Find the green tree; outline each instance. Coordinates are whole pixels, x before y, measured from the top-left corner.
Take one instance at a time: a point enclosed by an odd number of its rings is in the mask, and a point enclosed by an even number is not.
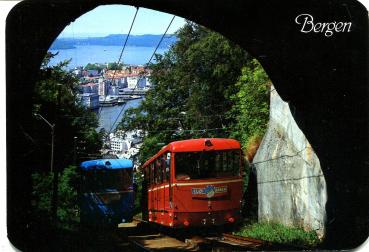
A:
[[[48,53],[40,68],[39,78],[35,86],[35,91],[33,95],[33,113],[41,115],[51,123],[55,125],[55,146],[56,150],[55,155],[55,163],[61,167],[65,167],[73,162],[75,151],[74,140],[76,136],[78,145],[83,143],[86,153],[97,153],[101,146],[101,140],[99,135],[95,130],[98,126],[98,121],[96,116],[93,112],[82,106],[81,102],[78,98],[78,81],[77,77],[66,70],[69,61],[65,61],[51,67],[47,65],[54,54]],[[49,155],[48,147],[50,143],[50,130],[46,124],[35,117],[33,132],[41,151],[46,150],[46,156],[41,160],[46,160]]]
[[[69,227],[68,223],[78,222],[79,205],[78,204],[78,193],[79,177],[78,172],[76,166],[70,165],[64,169],[60,177],[59,188],[59,206],[57,214],[59,221],[66,224],[64,225]]]
[[[140,160],[144,161],[162,147],[161,143],[165,144],[178,139],[202,137],[225,137],[229,134],[227,130],[228,120],[224,115],[232,106],[232,101],[227,98],[235,93],[234,84],[241,73],[241,68],[248,60],[248,54],[239,47],[219,34],[191,22],[188,23],[176,33],[178,40],[164,55],[156,55],[156,63],[148,66],[152,69],[151,81],[155,85],[147,94],[144,100],[138,108],[127,110],[120,126],[124,129],[129,130],[140,128],[147,132],[145,136],[143,146],[140,152]]]
[[[94,63],[96,64],[89,63],[83,68],[86,70],[98,70],[96,71],[101,72],[104,68],[104,66],[100,64]]]
[[[59,203],[57,214],[58,220],[63,224],[71,220],[72,209],[75,209],[76,182],[75,178],[77,174],[72,172],[71,166],[75,167],[79,161],[79,157],[88,153],[97,153],[101,146],[101,142],[100,135],[94,130],[98,125],[97,117],[94,113],[83,107],[77,96],[78,79],[66,70],[69,61],[65,61],[53,66],[48,65],[49,61],[55,55],[48,53],[42,63],[33,95],[33,112],[40,115],[52,124],[55,124],[55,134],[54,169],[61,174],[58,187],[59,191]],[[32,155],[29,169],[32,169],[33,177],[33,188],[35,221],[48,220],[50,213],[50,196],[52,189],[50,182],[50,147],[50,126],[36,115],[29,136],[34,144],[34,152],[29,154]],[[38,213],[42,213],[46,215],[41,218]],[[85,153],[81,153],[82,148]]]
[[[119,63],[114,62],[113,63],[109,63],[108,66],[108,70],[122,70],[123,66],[123,64],[121,63],[117,64]]]
[[[63,228],[70,228],[73,224],[78,222],[78,179],[79,179],[76,166],[69,166],[61,172],[60,181],[58,185],[59,199],[59,204],[57,216]],[[50,207],[52,198],[52,194],[51,190],[53,177],[51,173],[35,172],[32,175],[32,182],[33,188],[32,193],[33,201],[33,215],[38,222],[44,225],[49,225],[51,221],[51,211]]]
[[[242,74],[234,85],[238,92],[230,96],[230,99],[234,104],[229,112],[227,112],[227,117],[231,123],[229,126],[231,130],[230,138],[231,137],[239,140],[248,160],[252,161],[258,147],[267,128],[269,117],[269,92],[271,83],[263,68],[257,60],[253,58],[242,70]],[[257,219],[257,194],[255,174],[251,174],[249,162],[245,162],[244,172],[246,176],[244,176],[245,202],[242,213],[250,220]]]

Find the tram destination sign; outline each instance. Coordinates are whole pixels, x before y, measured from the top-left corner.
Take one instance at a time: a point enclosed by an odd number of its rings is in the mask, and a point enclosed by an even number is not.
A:
[[[214,196],[215,194],[226,193],[227,193],[228,189],[227,186],[218,186],[210,185],[203,188],[192,188],[192,195],[206,195],[206,197],[210,198]]]

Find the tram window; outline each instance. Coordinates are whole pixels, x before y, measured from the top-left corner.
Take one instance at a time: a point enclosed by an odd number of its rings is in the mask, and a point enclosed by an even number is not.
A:
[[[151,182],[150,169],[151,171],[149,164],[146,168],[147,172],[147,177],[148,175],[147,180],[147,182],[149,186]]]
[[[227,171],[228,169],[228,160],[227,155],[228,153],[226,152],[221,153],[223,154],[223,167],[222,171]]]
[[[96,183],[95,179],[96,181],[95,171],[85,171],[87,172],[83,172],[83,177],[82,175],[83,181],[83,192],[93,192],[97,189],[95,189]]]
[[[162,182],[166,182],[167,181],[166,172],[166,164],[165,157],[163,154],[160,158],[160,163],[162,174]]]
[[[160,159],[157,159],[155,162],[156,178],[156,184],[161,184],[162,182],[162,169],[160,161]]]
[[[113,190],[122,191],[131,189],[132,185],[132,169],[118,169],[116,170],[96,170],[87,172],[83,175],[84,179],[85,187],[82,189],[86,192],[99,192],[109,190]]]
[[[239,175],[240,160],[239,155],[240,150],[223,150],[221,151],[191,152],[183,153],[176,153],[175,159],[176,179],[182,180],[191,179],[218,178],[221,177],[234,176]]]
[[[164,168],[165,166],[165,171],[166,181],[169,181],[170,179],[170,154],[168,153],[167,152],[164,156],[165,165]]]
[[[133,181],[133,170],[131,169],[123,169],[118,173],[119,175],[115,177],[113,173],[112,176],[115,184],[116,183],[117,185],[117,189],[120,190],[126,190],[133,189],[132,185]]]
[[[153,185],[154,183],[154,174],[155,176],[154,171],[154,165],[152,164],[149,165],[150,173],[150,184]]]
[[[240,171],[241,164],[241,160],[240,151],[235,151],[234,154],[233,163],[233,167],[234,175],[239,175]]]
[[[154,169],[154,184],[158,184],[158,169],[156,161],[156,159],[153,163]]]

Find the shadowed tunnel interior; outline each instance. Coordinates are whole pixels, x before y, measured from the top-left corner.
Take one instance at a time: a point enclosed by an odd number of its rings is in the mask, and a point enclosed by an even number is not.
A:
[[[9,14],[6,25],[7,159],[8,234],[11,241],[20,249],[27,246],[29,203],[31,189],[30,176],[32,167],[28,166],[27,159],[32,148],[27,137],[27,131],[31,121],[32,93],[42,59],[53,41],[64,28],[68,24],[83,14],[102,4],[122,4],[144,7],[174,14],[194,21],[220,33],[237,43],[260,61],[282,98],[289,103],[295,112],[294,117],[297,123],[306,136],[319,157],[328,188],[327,217],[327,236],[323,247],[331,249],[346,249],[358,246],[368,237],[368,201],[369,195],[368,154],[368,15],[366,10],[359,2],[348,0],[317,1],[295,0],[274,1],[264,0],[235,0],[231,1],[221,0],[158,0],[154,1],[144,0],[130,1],[126,0],[104,1],[100,0],[84,1],[38,1],[26,0],[17,5]],[[351,33],[336,33],[329,38],[320,33],[301,33],[294,19],[301,13],[309,13],[322,22],[339,21],[352,22]]]

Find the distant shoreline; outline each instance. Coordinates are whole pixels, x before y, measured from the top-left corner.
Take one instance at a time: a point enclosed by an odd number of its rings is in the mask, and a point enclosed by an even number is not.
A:
[[[72,49],[76,49],[76,46],[64,46],[66,47],[60,46],[56,46],[58,47],[50,47],[49,51],[50,50],[65,50]]]
[[[122,45],[107,46],[103,45],[77,45],[72,49],[55,49],[51,48],[48,50],[54,54],[58,52],[56,56],[52,58],[49,64],[50,66],[55,65],[63,61],[72,59],[71,60],[66,69],[74,69],[75,67],[84,66],[90,63],[100,63],[104,64],[112,62],[117,62],[122,49]],[[143,65],[147,63],[155,49],[154,45],[150,47],[140,46],[126,46],[121,62],[122,63],[130,65]],[[158,54],[162,54],[170,48],[160,48],[155,52]]]
[[[121,45],[96,45],[84,44],[80,44],[80,45],[65,47],[51,47],[48,49],[53,51],[60,50],[65,50],[74,49],[78,49],[78,47],[89,46],[99,46],[104,47],[104,46],[108,47],[113,46],[121,47]],[[152,46],[135,45],[134,45],[129,45],[129,47],[137,47],[140,48],[138,47],[146,48],[144,47],[149,48],[147,47],[152,48]],[[164,47],[160,47],[158,48],[162,48]]]
[[[78,46],[92,45],[105,46],[122,46],[122,44],[125,40],[127,36],[126,34],[113,34],[103,37],[98,37],[76,38],[57,38],[53,43],[50,48],[50,50],[59,50],[74,49]],[[130,35],[126,46],[145,47],[155,47],[163,35],[152,35],[148,34],[146,35]],[[176,35],[167,35],[160,44],[160,48],[167,48],[173,44],[177,41]]]

